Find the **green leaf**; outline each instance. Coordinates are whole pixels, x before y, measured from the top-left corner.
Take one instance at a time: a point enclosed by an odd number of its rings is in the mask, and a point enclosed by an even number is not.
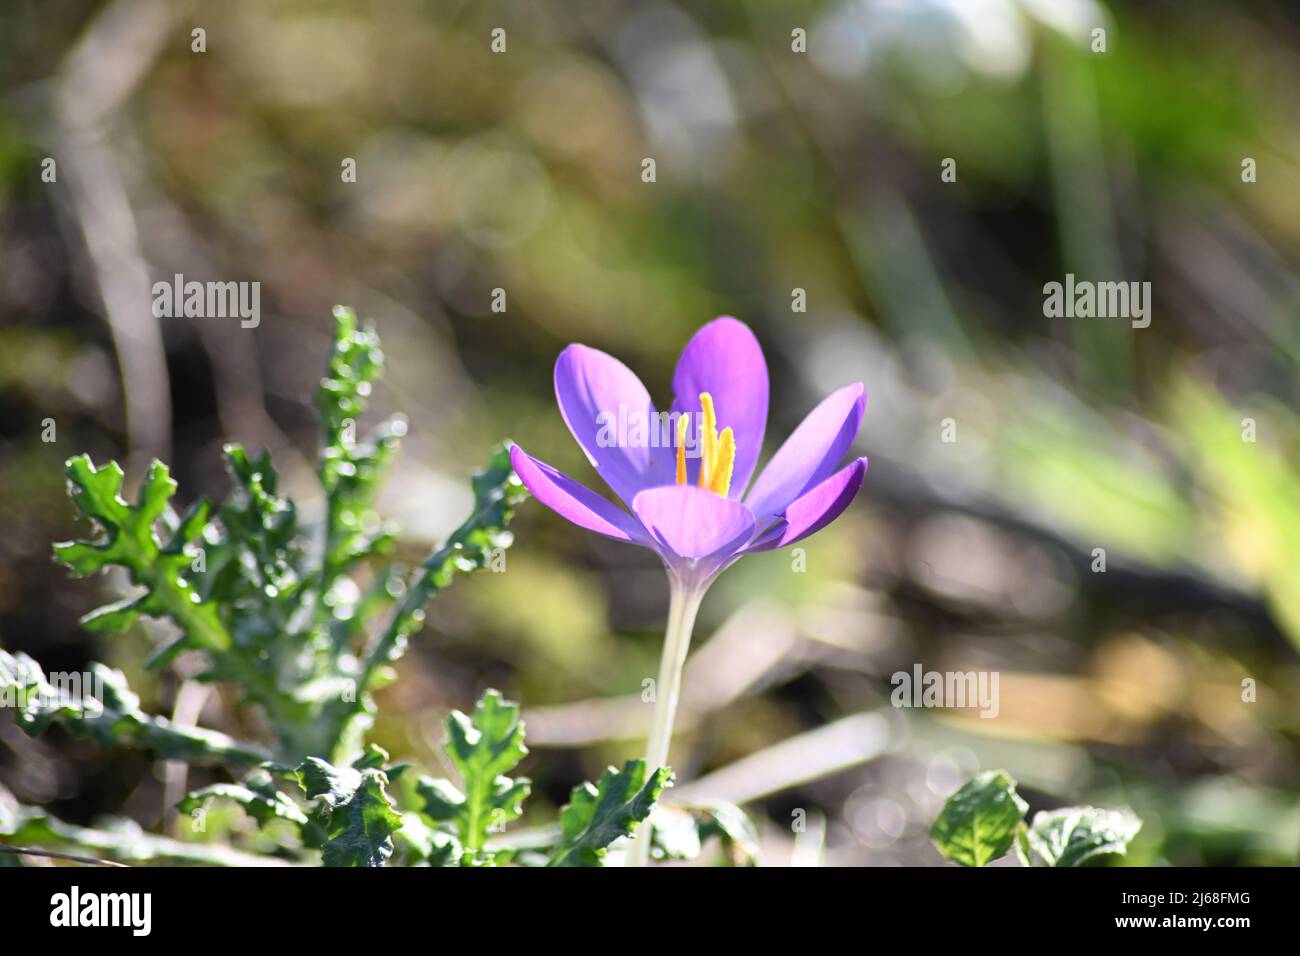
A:
[[[965,866],[983,866],[1005,854],[1011,847],[1017,827],[1028,810],[1028,805],[1016,792],[1014,779],[1002,771],[987,771],[979,774],[949,797],[931,830],[931,837],[942,854],[948,859]]]
[[[160,757],[203,763],[216,762],[258,764],[270,756],[255,746],[238,742],[219,732],[196,727],[178,727],[166,719],[144,713],[121,672],[93,662],[88,675],[62,675],[66,678],[89,679],[79,695],[71,692],[68,679],[52,685],[36,661],[21,653],[12,655],[0,649],[0,707],[14,706],[18,725],[32,737],[42,732],[55,721],[75,736],[86,738],[105,748],[123,744],[133,744],[151,749]]]
[[[294,772],[306,796],[317,801],[313,819],[324,831],[326,840],[322,849],[324,865],[331,867],[381,867],[394,851],[393,835],[403,826],[403,821],[387,791],[388,780],[383,771],[368,767],[362,770],[349,767],[336,767],[319,758],[309,757]]]
[[[393,539],[392,529],[384,525],[373,506],[379,485],[408,426],[401,416],[385,420],[364,442],[357,439],[358,420],[367,407],[373,384],[381,376],[385,362],[378,337],[372,329],[360,327],[355,312],[348,308],[335,307],[335,346],[315,399],[323,422],[318,474],[327,497],[326,540],[322,564],[322,590],[327,592],[335,578],[353,562],[378,552],[387,551]]]
[[[368,770],[361,773],[361,783],[352,798],[332,813],[328,840],[323,851],[323,861],[326,866],[379,866],[393,853],[393,833],[402,826],[402,820],[385,790],[387,779],[381,771]]]
[[[191,574],[201,597],[216,604],[235,644],[228,653],[210,653],[204,680],[229,682],[243,689],[245,700],[262,706],[285,754],[295,761],[316,747],[324,722],[319,718],[323,707],[306,693],[337,675],[335,662],[312,641],[300,606],[314,602],[306,577],[304,550],[294,503],[278,493],[279,477],[266,451],[252,457],[239,444],[227,444],[223,450],[226,467],[234,486],[203,533],[203,568]]]
[[[262,826],[275,819],[283,819],[303,827],[309,824],[307,816],[291,798],[276,788],[269,773],[261,768],[249,774],[241,784],[217,783],[195,790],[178,802],[177,807],[183,814],[191,814],[210,800],[216,798],[228,799],[237,803]]]
[[[417,784],[417,792],[424,801],[423,812],[434,821],[452,825],[464,849],[471,854],[484,848],[489,831],[499,830],[522,814],[522,804],[530,792],[530,782],[525,778],[512,779],[505,775],[516,766],[528,752],[524,742],[524,728],[517,704],[507,701],[496,690],[488,690],[482,695],[471,717],[454,710],[446,723],[448,734],[445,750],[462,776],[463,792],[447,781],[422,778]]]
[[[203,600],[191,581],[190,567],[195,553],[194,546],[206,523],[207,504],[199,503],[164,544],[157,531],[169,514],[169,502],[177,487],[164,464],[154,460],[139,492],[136,506],[129,505],[120,495],[124,474],[115,461],[97,470],[86,454],[69,459],[65,465],[73,500],[81,514],[95,522],[103,531],[102,541],[65,541],[54,546],[55,556],[78,576],[86,576],[113,565],[125,567],[133,584],[146,588],[144,595],[96,610],[82,618],[87,627],[101,631],[117,631],[131,624],[140,613],[171,620],[182,630],[182,636],[172,647],[178,651],[183,645],[211,651],[225,651],[233,645],[213,603]]]
[[[1035,851],[1050,867],[1078,867],[1099,856],[1110,854],[1125,855],[1129,843],[1141,829],[1142,821],[1127,808],[1113,810],[1090,807],[1072,807],[1036,813],[1027,838]]]
[[[629,760],[621,771],[608,767],[595,785],[585,783],[573,788],[570,801],[561,812],[562,837],[548,865],[587,867],[601,866],[608,847],[620,837],[630,836],[637,824],[649,816],[661,794],[672,783],[672,772],[667,768],[658,768],[646,780],[644,760]]]
[[[41,808],[18,804],[4,789],[0,790],[0,843],[76,849],[81,853],[135,863],[166,862],[219,866],[280,866],[286,863],[275,857],[246,853],[221,845],[188,842],[146,833],[134,821],[124,818],[102,818],[97,828],[83,827],[68,823],[50,815]]]
[[[209,528],[204,540],[206,570],[199,575],[200,587],[205,596],[217,596],[234,618],[233,630],[244,642],[265,645],[285,631],[305,583],[303,549],[298,538],[297,508],[292,501],[278,494],[279,477],[266,450],[252,458],[239,444],[227,444],[223,449],[226,468],[234,484],[231,493],[218,511],[220,530]]]

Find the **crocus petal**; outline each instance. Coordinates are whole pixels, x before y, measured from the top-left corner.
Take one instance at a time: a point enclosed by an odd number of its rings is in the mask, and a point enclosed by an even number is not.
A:
[[[754,531],[754,518],[751,512],[741,503],[690,485],[668,485],[640,492],[633,501],[633,510],[653,539],[666,559],[681,558],[691,560],[731,555],[748,543]]]
[[[634,373],[618,360],[600,351],[576,344],[568,346],[558,357],[554,372],[555,389],[560,410],[571,432],[597,471],[613,491],[629,505],[640,489],[673,482],[675,461],[670,430],[665,442],[656,432],[659,422],[647,390]],[[634,433],[637,428],[643,429],[639,436]]]
[[[786,546],[817,532],[836,519],[850,504],[863,483],[867,467],[867,458],[859,458],[792,502],[786,509],[782,519],[751,545],[746,551],[762,551]]]
[[[719,430],[730,426],[734,433],[736,452],[729,497],[741,499],[761,453],[768,412],[769,384],[765,359],[756,338],[746,325],[732,317],[723,316],[705,325],[688,342],[679,360],[674,376],[674,411],[696,415],[701,411],[699,393],[710,392],[715,405]],[[688,461],[688,480],[694,482],[698,474],[699,458]]]
[[[866,403],[865,390],[860,382],[838,389],[819,404],[789,437],[760,474],[746,500],[760,525],[785,510],[787,505],[824,481],[832,474],[858,433]]]
[[[524,484],[536,499],[574,524],[614,539],[642,543],[646,542],[646,534],[633,517],[612,503],[551,466],[527,454],[516,444],[510,451],[512,466]]]

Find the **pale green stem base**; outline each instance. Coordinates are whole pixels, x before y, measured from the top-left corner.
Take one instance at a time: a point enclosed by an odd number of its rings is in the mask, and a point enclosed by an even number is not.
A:
[[[647,774],[668,764],[674,721],[679,698],[683,668],[688,653],[696,615],[707,587],[670,578],[671,592],[668,620],[655,693],[655,704],[645,758]],[[628,849],[624,866],[645,866],[649,862],[652,839],[652,828],[648,820],[640,824]]]

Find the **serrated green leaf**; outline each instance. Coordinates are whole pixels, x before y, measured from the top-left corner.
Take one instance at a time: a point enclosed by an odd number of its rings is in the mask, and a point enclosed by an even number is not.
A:
[[[278,605],[294,607],[293,597],[304,583],[302,546],[298,543],[297,507],[291,500],[278,494],[279,477],[266,450],[253,459],[239,444],[227,444],[223,450],[226,467],[234,483],[233,491],[218,511],[224,535],[212,543],[207,557],[216,569],[228,569],[230,576],[219,591],[229,599],[250,598],[264,614]],[[237,589],[233,586],[237,578],[241,587]]]
[[[95,522],[104,532],[100,542],[72,541],[54,545],[55,557],[81,577],[114,565],[126,568],[133,584],[146,588],[145,595],[92,612],[82,621],[97,631],[122,629],[141,614],[172,620],[182,631],[181,643],[209,651],[226,651],[233,645],[213,603],[204,601],[190,580],[191,549],[202,528],[202,521],[193,518],[181,523],[166,544],[157,535],[177,486],[163,463],[153,461],[133,507],[120,497],[124,474],[115,462],[96,469],[88,456],[80,454],[65,463],[73,500],[83,516]]]
[[[1111,854],[1125,855],[1129,843],[1141,829],[1142,821],[1128,808],[1113,810],[1090,807],[1072,807],[1036,813],[1028,833],[1028,842],[1049,867],[1078,867],[1099,856]]]
[[[295,775],[307,796],[317,801],[314,819],[327,836],[321,851],[323,864],[333,867],[381,867],[394,851],[393,835],[403,826],[403,821],[387,791],[388,779],[382,771],[370,767],[360,770],[349,767],[336,767],[319,758],[310,757],[297,768]]]
[[[318,474],[327,497],[326,538],[322,561],[321,590],[327,592],[335,578],[351,564],[364,557],[387,550],[394,536],[373,507],[378,487],[407,429],[405,418],[398,416],[386,420],[364,440],[357,440],[358,419],[366,410],[373,385],[382,374],[385,360],[375,331],[360,327],[355,311],[339,306],[335,310],[335,346],[315,399],[322,418],[322,435]]]
[[[416,788],[424,803],[423,811],[431,820],[452,825],[465,851],[471,855],[483,849],[489,832],[500,829],[520,816],[531,785],[526,778],[513,779],[506,776],[528,752],[524,742],[524,727],[519,718],[519,706],[503,699],[499,692],[490,689],[482,695],[471,717],[454,710],[445,725],[449,734],[444,749],[462,776],[463,792],[447,781],[421,778]]]
[[[987,771],[979,774],[949,797],[929,834],[944,857],[965,866],[984,866],[1005,854],[1011,847],[1017,827],[1028,810],[1028,804],[1016,793],[1014,780],[1003,771]]]
[[[328,841],[323,848],[323,861],[326,866],[337,867],[364,866],[381,866],[393,853],[393,835],[402,825],[402,820],[386,791],[387,778],[381,771],[367,770],[361,773],[362,780],[353,797],[345,804],[335,809],[331,816]]]
[[[609,766],[595,785],[586,782],[573,789],[569,803],[561,812],[561,840],[547,865],[589,867],[601,866],[608,847],[617,839],[631,835],[636,825],[648,817],[664,789],[672,784],[672,772],[667,768],[658,768],[646,779],[644,760],[628,760],[621,771]]]

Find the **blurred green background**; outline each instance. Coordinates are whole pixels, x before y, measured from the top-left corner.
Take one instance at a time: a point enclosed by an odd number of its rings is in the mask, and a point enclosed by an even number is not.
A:
[[[1146,821],[1129,863],[1294,864],[1300,854],[1300,278],[1300,8],[1285,2],[1108,4],[1079,0],[751,2],[214,2],[9,0],[0,7],[0,644],[67,671],[99,658],[124,669],[154,710],[256,735],[225,690],[197,691],[178,673],[140,673],[151,630],[104,642],[76,624],[118,582],[69,580],[50,560],[50,543],[75,533],[61,463],[77,452],[123,461],[132,487],[153,455],[171,463],[184,500],[225,493],[221,441],[268,447],[310,517],[315,429],[310,396],[323,368],[334,302],[349,303],[378,327],[390,364],[375,413],[406,412],[412,427],[384,500],[413,559],[456,524],[468,501],[463,478],[502,436],[600,488],[554,407],[550,367],[573,340],[618,354],[666,406],[672,365],[691,331],[719,313],[746,320],[762,340],[772,373],[771,447],[831,388],[861,379],[870,399],[857,450],[872,462],[859,503],[797,556],[784,552],[748,559],[721,578],[704,605],[674,750],[680,796],[737,800],[760,822],[766,864],[939,864],[925,832],[946,795],[975,768],[1007,768],[1033,807],[1129,803]],[[381,693],[377,742],[437,770],[442,717],[492,684],[525,704],[538,815],[606,763],[641,751],[641,681],[655,672],[668,590],[651,555],[585,534],[534,503],[518,516],[506,574],[477,574],[438,599],[395,684]],[[176,768],[51,734],[31,741],[0,716],[0,787],[79,823],[110,812],[175,833]],[[178,272],[188,279],[261,281],[262,323],[151,317],[149,285]],[[891,673],[925,669],[999,671],[1000,715],[890,708]],[[1043,317],[1043,285],[1065,277],[1152,282],[1152,323]],[[191,52],[193,28],[206,30],[206,53]],[[493,29],[506,30],[506,53],[490,51]],[[793,29],[806,30],[807,53],[792,52]]]

